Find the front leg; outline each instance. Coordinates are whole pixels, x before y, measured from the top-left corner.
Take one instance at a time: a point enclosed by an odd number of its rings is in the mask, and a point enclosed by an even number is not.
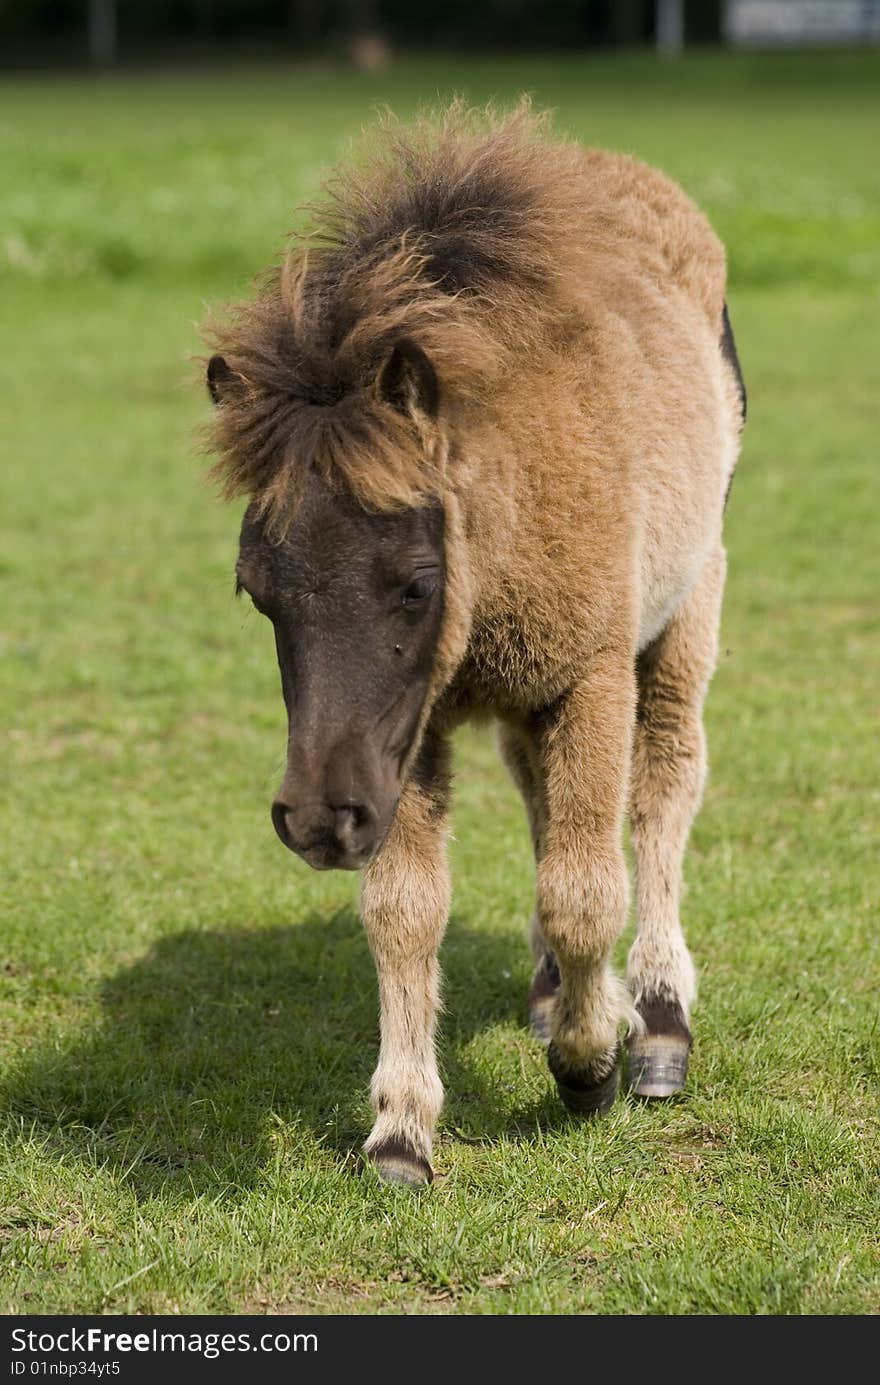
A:
[[[593,657],[581,681],[544,716],[540,736],[546,822],[537,872],[537,906],[540,929],[559,966],[560,983],[550,1021],[549,1064],[564,1103],[572,1110],[584,1113],[603,1111],[612,1103],[618,1087],[619,1031],[622,1023],[639,1024],[628,992],[611,971],[607,957],[627,917],[628,885],[622,838],[635,709],[634,649],[627,641],[604,648]]]
[[[444,933],[449,910],[450,884],[445,848],[449,791],[449,745],[429,730],[413,772],[404,789],[391,830],[377,858],[364,871],[361,896],[362,918],[377,968],[379,986],[381,1039],[379,1062],[371,1083],[375,1123],[364,1148],[385,1180],[417,1185],[433,1178],[431,1163],[432,1139],[443,1096],[433,1045],[439,998],[439,975],[437,952]]]

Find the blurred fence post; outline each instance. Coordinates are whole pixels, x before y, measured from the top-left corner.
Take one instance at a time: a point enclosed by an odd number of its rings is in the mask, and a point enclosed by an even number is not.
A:
[[[89,0],[88,13],[88,38],[90,59],[94,66],[109,66],[115,63],[117,55],[117,27],[116,0]]]
[[[684,45],[684,0],[656,0],[656,43],[658,51],[667,56],[677,57],[681,55]]]

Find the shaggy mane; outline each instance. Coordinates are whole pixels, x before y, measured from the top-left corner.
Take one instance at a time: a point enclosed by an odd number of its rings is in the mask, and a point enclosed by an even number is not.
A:
[[[571,313],[579,240],[574,230],[583,217],[583,155],[575,145],[547,144],[544,119],[534,117],[524,103],[513,115],[475,114],[456,104],[440,118],[405,127],[386,116],[360,164],[336,174],[317,208],[313,231],[292,241],[282,263],[265,278],[255,299],[231,310],[225,322],[208,325],[206,337],[234,374],[209,431],[208,447],[219,455],[211,471],[227,497],[249,494],[276,523],[286,521],[307,468],[314,467],[330,481],[342,481],[367,507],[383,509],[417,503],[438,491],[428,419],[401,412],[381,398],[377,383],[381,367],[397,342],[413,343],[427,355],[436,373],[444,409],[481,401],[494,383],[556,336]]]

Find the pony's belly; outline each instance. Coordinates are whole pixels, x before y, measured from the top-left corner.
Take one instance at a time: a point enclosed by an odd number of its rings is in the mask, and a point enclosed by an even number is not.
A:
[[[702,467],[693,466],[683,477],[677,476],[674,484],[661,485],[655,477],[646,495],[647,523],[641,534],[639,572],[639,614],[638,649],[644,649],[664,630],[694,585],[718,542],[723,518],[724,496],[733,465],[721,438],[710,462]]]
[[[689,587],[667,600],[665,604],[653,607],[643,613],[642,621],[639,630],[638,649],[639,653],[648,646],[661,634],[675,614],[685,596]]]
[[[638,648],[639,652],[652,643],[667,626],[695,584],[706,562],[712,546],[704,540],[689,556],[687,561],[662,571],[648,571],[643,574],[642,596],[638,637]]]

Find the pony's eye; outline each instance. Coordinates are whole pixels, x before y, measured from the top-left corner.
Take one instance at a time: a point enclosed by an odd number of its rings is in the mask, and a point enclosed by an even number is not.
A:
[[[402,604],[406,607],[416,607],[426,602],[436,589],[437,581],[436,573],[424,573],[417,576],[406,588],[402,597]]]

